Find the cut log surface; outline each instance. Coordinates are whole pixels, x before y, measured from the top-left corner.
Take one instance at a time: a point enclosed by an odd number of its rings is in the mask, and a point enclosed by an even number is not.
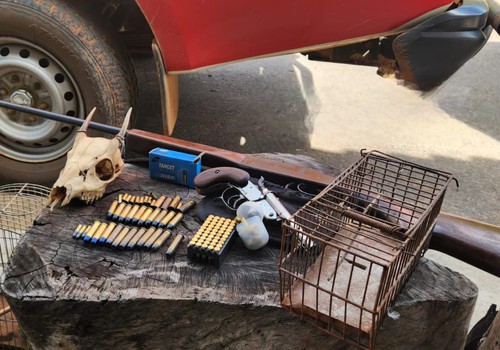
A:
[[[279,249],[267,247],[257,251],[248,251],[238,238],[220,268],[188,260],[186,252],[187,243],[201,225],[194,210],[184,217],[181,225],[173,231],[187,236],[172,259],[165,256],[166,245],[157,252],[114,250],[106,247],[89,245],[72,238],[72,231],[80,224],[90,224],[95,220],[105,221],[107,209],[119,193],[180,195],[184,201],[192,199],[199,200],[200,196],[193,190],[149,179],[147,170],[128,164],[118,179],[108,187],[104,198],[91,206],[76,202],[65,207],[43,212],[15,249],[2,281],[2,289],[33,349],[67,348],[96,349],[101,348],[146,349],[347,349],[351,347],[303,321],[280,306],[278,263]],[[477,294],[477,287],[462,275],[423,258],[391,309],[391,317],[385,317],[377,342],[377,349],[459,349],[464,341]]]

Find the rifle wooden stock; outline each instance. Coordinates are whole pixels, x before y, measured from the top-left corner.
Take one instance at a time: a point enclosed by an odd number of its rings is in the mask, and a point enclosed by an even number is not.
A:
[[[196,155],[205,152],[203,156],[203,165],[210,167],[237,167],[246,171],[254,178],[264,177],[271,182],[283,185],[292,182],[303,182],[318,186],[325,186],[333,182],[334,176],[313,168],[278,161],[221,149],[214,147],[134,129],[128,132],[126,136],[126,150],[147,156],[152,149],[160,147]],[[430,248],[437,250],[470,264],[494,275],[500,277],[500,227],[441,212],[438,218],[431,237]]]

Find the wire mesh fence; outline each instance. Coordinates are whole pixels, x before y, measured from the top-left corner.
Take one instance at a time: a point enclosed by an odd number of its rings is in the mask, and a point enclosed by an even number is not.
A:
[[[19,183],[0,186],[0,273],[3,274],[14,248],[46,204],[47,198],[50,192],[49,188],[35,184]],[[3,295],[0,295],[0,348],[7,349],[23,349],[27,348],[27,344],[18,326],[17,321],[6,300]]]

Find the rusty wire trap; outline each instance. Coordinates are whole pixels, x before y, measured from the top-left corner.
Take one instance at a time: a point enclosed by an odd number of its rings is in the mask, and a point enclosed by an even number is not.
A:
[[[363,348],[373,348],[377,332],[387,308],[408,278],[429,244],[431,232],[440,210],[446,189],[452,178],[451,174],[417,165],[377,151],[367,152],[362,151],[362,158],[344,172],[318,195],[293,215],[292,220],[283,224],[283,235],[279,265],[281,302],[284,307],[332,335]]]
[[[0,271],[2,275],[14,248],[38,215],[46,204],[50,189],[46,187],[34,184],[20,183],[0,186]],[[27,348],[27,344],[19,330],[17,322],[8,304],[3,295],[0,295],[0,348]]]

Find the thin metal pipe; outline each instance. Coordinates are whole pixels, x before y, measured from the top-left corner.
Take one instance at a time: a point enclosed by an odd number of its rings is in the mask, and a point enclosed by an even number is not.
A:
[[[59,114],[47,111],[25,106],[20,105],[0,100],[0,107],[5,108],[11,109],[30,114],[59,122],[65,123],[73,125],[81,126],[85,120],[74,117]],[[120,128],[99,123],[95,122],[90,122],[89,127],[91,129],[111,134],[117,134],[120,132]]]

